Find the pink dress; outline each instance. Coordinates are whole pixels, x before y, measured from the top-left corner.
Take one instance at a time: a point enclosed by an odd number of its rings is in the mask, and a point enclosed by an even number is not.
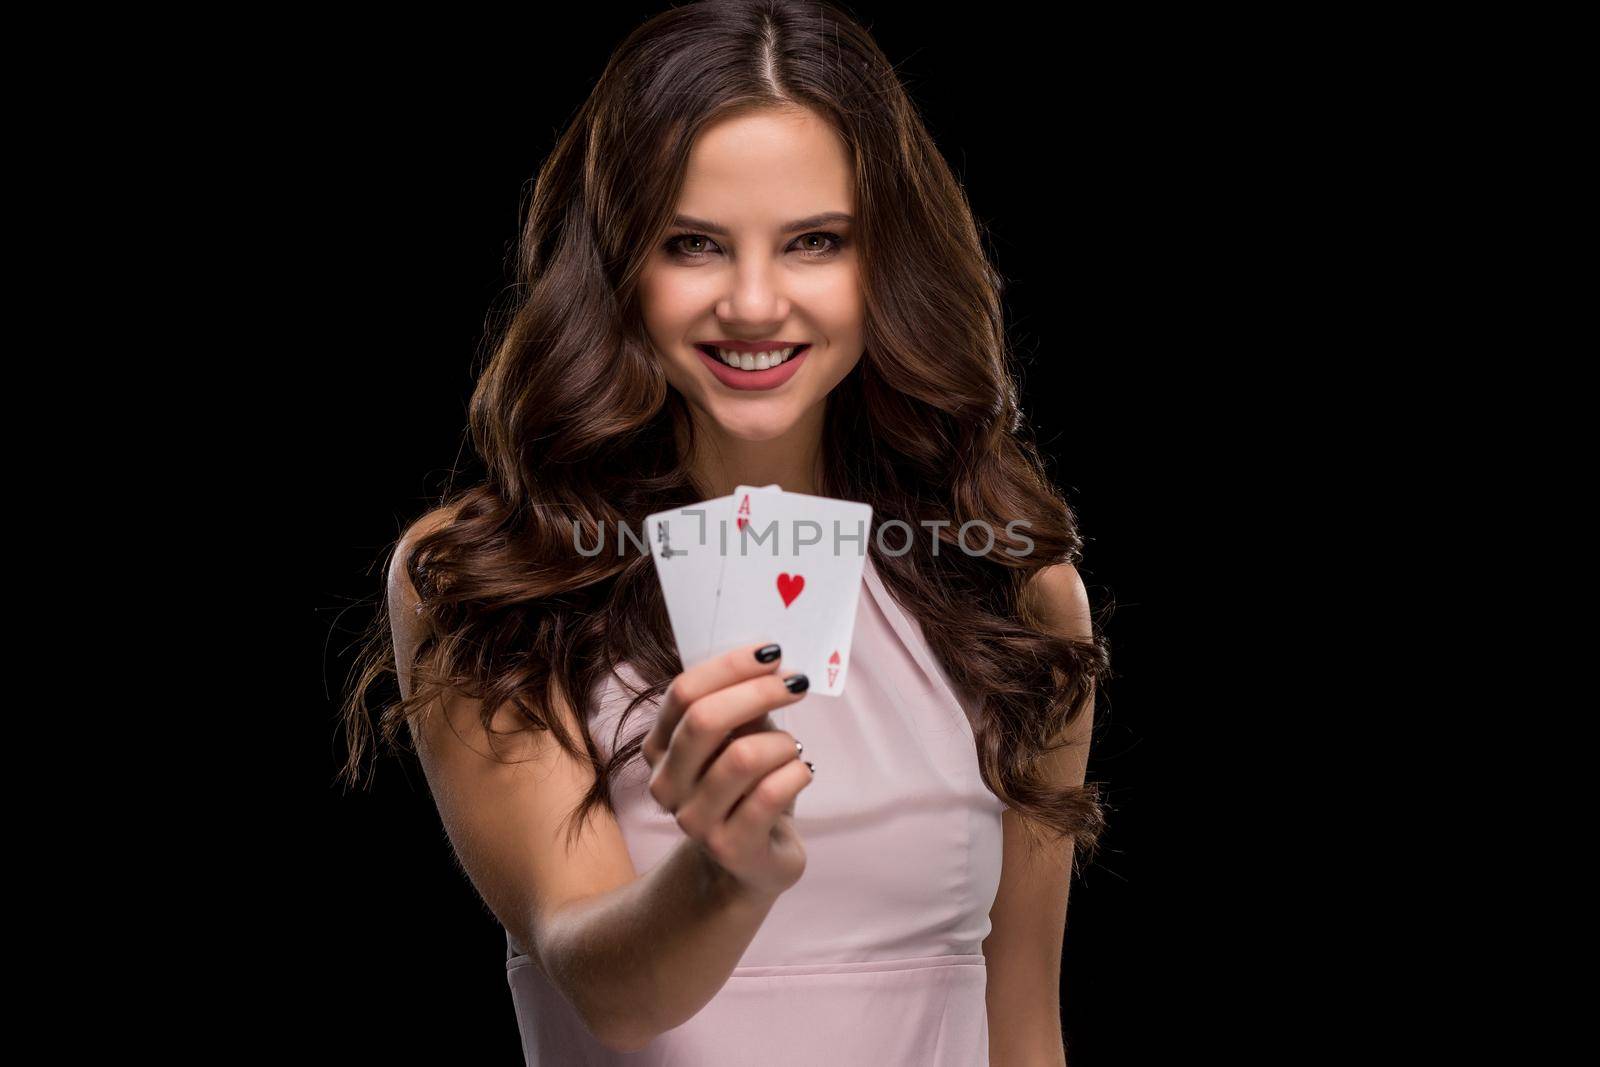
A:
[[[989,1063],[984,942],[1001,873],[1003,804],[980,780],[968,705],[958,699],[913,619],[901,610],[881,583],[868,557],[858,603],[848,684],[842,697],[811,696],[773,715],[775,723],[805,743],[803,757],[816,763],[816,779],[797,797],[794,821],[808,858],[802,878],[777,900],[726,984],[695,1016],[633,1053],[609,1051],[589,1034],[573,1008],[508,934],[507,974],[528,1065],[543,1067],[618,1065],[717,1067],[754,1064],[817,1067],[972,1067]],[[641,760],[614,783],[614,802],[636,872],[648,871],[682,840],[682,831],[646,792],[649,769]],[[627,694],[610,679],[592,733],[606,754]],[[652,723],[656,705],[646,702],[630,716],[623,738],[634,736]]]

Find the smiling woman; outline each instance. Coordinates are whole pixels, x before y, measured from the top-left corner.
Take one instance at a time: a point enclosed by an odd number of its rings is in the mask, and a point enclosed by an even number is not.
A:
[[[804,106],[777,104],[708,123],[692,141],[669,236],[642,269],[638,302],[646,332],[670,383],[690,404],[713,453],[789,437],[862,358],[865,321],[860,258],[851,237],[855,177],[850,150],[833,125]],[[812,492],[810,477],[796,470],[782,483],[796,491]]]
[[[454,850],[506,934],[508,978],[528,1064],[914,1064],[936,1067],[1063,1062],[1056,984],[1070,872],[1092,854],[1105,820],[1085,770],[1096,687],[1109,666],[1075,567],[1083,547],[1072,510],[1048,478],[1019,411],[999,287],[965,196],[882,52],[859,24],[827,1],[719,0],[674,6],[630,33],[540,171],[526,221],[512,306],[471,401],[471,438],[489,474],[411,525],[390,557],[388,611],[346,707],[353,781],[374,736],[363,695],[379,674],[394,672],[403,698],[379,715],[377,739],[398,745],[409,730]],[[721,496],[742,483],[869,504],[872,510],[848,693],[795,710],[804,741],[774,726],[768,714],[805,696],[804,675],[781,676],[782,649],[770,644],[680,664],[651,558],[581,552],[606,526],[639,530],[644,516]],[[969,548],[971,527],[989,528],[985,550]],[[880,537],[891,526],[934,536]]]

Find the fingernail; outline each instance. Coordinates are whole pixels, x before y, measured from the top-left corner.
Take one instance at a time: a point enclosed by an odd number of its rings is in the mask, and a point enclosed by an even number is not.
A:
[[[805,674],[801,673],[790,676],[784,680],[784,684],[790,693],[799,693],[805,691],[809,686],[809,681]]]
[[[815,764],[811,761],[804,761],[811,773],[814,774],[815,772]]]
[[[776,660],[781,654],[781,650],[779,644],[769,644],[757,650],[754,657],[760,662],[765,663],[770,663]]]
[[[797,747],[797,759],[803,752],[803,743],[797,739],[795,743]]]

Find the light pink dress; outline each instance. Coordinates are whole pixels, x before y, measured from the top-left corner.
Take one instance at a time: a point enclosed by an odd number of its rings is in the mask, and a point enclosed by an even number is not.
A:
[[[812,695],[774,715],[775,724],[800,739],[817,777],[797,798],[794,822],[808,861],[801,879],[777,900],[726,984],[695,1016],[633,1053],[610,1052],[590,1035],[571,1006],[508,934],[507,973],[527,1063],[538,1067],[788,1065],[811,1067],[972,1067],[989,1063],[985,960],[982,951],[1001,874],[1003,804],[980,780],[968,705],[958,699],[913,619],[901,610],[881,583],[868,557],[858,602],[847,691],[837,698]],[[614,804],[636,871],[646,873],[683,839],[682,829],[647,793],[649,768],[640,760],[614,783]],[[606,754],[627,693],[611,678],[591,730]],[[630,716],[623,737],[632,737],[653,723],[657,705],[646,702]]]

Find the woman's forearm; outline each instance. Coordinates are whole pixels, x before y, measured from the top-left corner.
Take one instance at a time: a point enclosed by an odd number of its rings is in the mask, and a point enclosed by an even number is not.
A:
[[[542,923],[539,956],[546,973],[575,1005],[593,1034],[610,1047],[629,1052],[692,1017],[720,990],[759,929],[776,898],[750,894],[707,856],[696,841],[686,838],[663,861],[628,885],[568,905]]]

